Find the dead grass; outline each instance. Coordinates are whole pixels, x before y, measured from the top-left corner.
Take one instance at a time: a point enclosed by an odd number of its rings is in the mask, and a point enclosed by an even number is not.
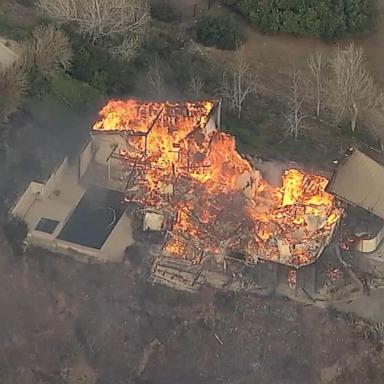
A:
[[[0,321],[1,325],[0,383],[61,383],[81,380],[90,384],[133,382],[143,355],[143,347],[158,339],[163,346],[154,352],[146,359],[142,380],[159,383],[210,384],[227,382],[253,384],[257,378],[258,383],[312,384],[363,384],[382,383],[383,357],[368,341],[359,338],[352,325],[341,319],[331,317],[321,310],[282,300],[244,295],[228,299],[228,306],[208,292],[192,297],[162,288],[150,287],[144,282],[138,282],[124,266],[96,266],[83,264],[38,250],[26,259],[14,259],[7,244],[0,234]],[[39,170],[25,170],[33,161],[46,162],[51,170],[52,159],[44,160],[59,151],[66,154],[69,146],[87,132],[89,124],[70,118],[51,100],[34,101],[27,108],[30,114],[24,122],[15,121],[14,135],[12,161],[2,172],[8,176],[0,181],[2,186],[14,182],[15,178],[29,180]],[[309,134],[310,142],[280,142],[282,129],[280,116],[285,106],[267,97],[250,105],[245,122],[239,124],[227,117],[223,120],[238,136],[245,133],[244,146],[251,137],[254,151],[292,158],[302,151],[308,162],[317,154],[326,159],[325,152],[335,135],[320,126]],[[309,39],[265,36],[248,29],[247,51],[250,58],[260,69],[265,82],[282,100],[287,88],[286,77],[290,61],[301,64],[305,56],[317,45],[331,50],[332,45]],[[384,51],[373,43],[384,45],[384,40],[378,32],[361,40],[366,47],[375,74],[379,74],[384,63]],[[211,49],[203,52],[213,59],[230,60],[232,54]],[[212,322],[206,320],[214,319],[215,328],[213,333]],[[224,344],[218,342],[215,332]]]
[[[274,36],[262,34],[254,28],[248,26],[239,18],[247,33],[247,40],[245,46],[248,59],[258,73],[259,83],[259,99],[255,100],[249,104],[244,119],[240,122],[235,119],[224,120],[225,128],[239,138],[245,151],[262,155],[275,157],[285,160],[289,159],[327,168],[333,168],[332,160],[340,157],[343,150],[351,145],[357,145],[362,142],[372,144],[373,140],[365,134],[361,126],[354,138],[345,128],[333,126],[331,117],[324,115],[323,119],[330,124],[320,122],[315,119],[307,119],[306,128],[302,131],[298,142],[284,137],[285,127],[284,117],[286,110],[290,81],[290,73],[293,67],[306,71],[306,58],[317,49],[322,50],[326,57],[332,55],[337,45],[333,42],[328,42],[315,38],[296,37],[287,35],[278,35]],[[356,43],[362,45],[365,50],[370,68],[374,76],[380,84],[384,87],[384,77],[382,69],[384,65],[384,19],[380,17],[376,32],[355,39]],[[203,54],[214,62],[221,62],[224,66],[231,61],[234,52],[201,47]],[[346,44],[348,41],[340,41],[339,44]],[[384,1],[379,1],[383,7]]]
[[[296,384],[324,384],[326,379],[333,379],[328,383],[343,384],[348,377],[348,384],[366,384],[379,383],[383,358],[370,342],[358,336],[353,324],[342,317],[328,315],[326,311],[283,300],[271,298],[265,299],[243,294],[224,296],[208,291],[190,298],[175,291],[171,301],[158,285],[150,288],[144,282],[136,280],[128,270],[120,265],[86,265],[37,249],[25,259],[13,259],[4,240],[0,238],[2,257],[0,261],[0,314],[2,347],[0,353],[0,383],[67,383],[81,382],[89,384],[139,382],[213,384],[225,382],[252,384],[256,376],[260,384],[273,383]]]

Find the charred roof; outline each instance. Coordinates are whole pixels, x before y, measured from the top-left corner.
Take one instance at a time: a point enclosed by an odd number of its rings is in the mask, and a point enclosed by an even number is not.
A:
[[[132,133],[138,135],[147,135],[157,124],[166,127],[170,130],[177,129],[181,126],[190,126],[190,131],[197,126],[204,127],[220,102],[213,100],[207,100],[176,102],[147,102],[131,99],[127,100],[111,100],[99,113],[99,120],[92,126],[92,133]]]

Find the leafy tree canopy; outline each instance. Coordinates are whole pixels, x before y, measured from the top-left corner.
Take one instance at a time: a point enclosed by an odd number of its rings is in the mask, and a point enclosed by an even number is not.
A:
[[[374,24],[376,0],[267,0],[225,0],[225,4],[235,9],[257,25],[260,30],[267,33],[290,33],[300,35],[305,35],[320,36],[326,38],[336,38],[364,32],[371,30]]]

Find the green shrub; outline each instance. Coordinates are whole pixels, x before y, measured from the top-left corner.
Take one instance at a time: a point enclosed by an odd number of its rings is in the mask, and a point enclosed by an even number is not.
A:
[[[150,28],[146,34],[144,42],[136,58],[127,64],[115,59],[107,52],[101,48],[91,44],[75,33],[68,27],[67,32],[71,37],[72,46],[74,51],[74,61],[69,73],[73,78],[89,84],[100,91],[104,94],[112,94],[115,96],[125,96],[128,94],[145,95],[145,86],[143,89],[143,79],[146,75],[148,62],[156,56],[163,62],[167,64],[171,61],[170,57],[176,53],[182,55],[185,42],[191,38],[191,30],[180,29],[180,25],[161,23],[153,20]],[[189,63],[187,62],[183,70],[188,67]],[[173,83],[173,78],[169,80]]]
[[[134,65],[127,65],[111,57],[109,53],[97,47],[90,44],[74,33],[70,31],[72,44],[74,52],[74,61],[69,73],[73,78],[89,84],[103,93],[123,94],[132,90],[134,82]]]
[[[199,42],[207,46],[215,46],[221,49],[235,49],[237,45],[241,44],[245,38],[243,32],[238,24],[233,17],[226,15],[206,15],[199,19],[196,26],[196,35]]]
[[[23,28],[19,26],[14,25],[9,21],[5,15],[0,15],[0,34],[11,39],[18,40],[24,40],[30,37],[30,30],[27,28]]]
[[[51,79],[50,83],[54,91],[58,92],[61,97],[63,97],[70,102],[73,107],[83,108],[87,103],[92,103],[97,102],[100,97],[100,93],[93,87],[89,86],[89,84],[84,83],[74,79],[67,74],[58,74]]]
[[[221,78],[221,72],[215,67],[214,63],[212,63],[205,57],[196,53],[192,53],[186,50],[181,51],[174,51],[169,57],[169,65],[171,69],[173,84],[177,89],[186,90],[187,86],[191,80],[192,76],[198,76],[205,86],[208,92],[218,88]]]
[[[345,9],[347,16],[347,30],[351,32],[361,33],[362,32],[371,30],[374,24],[375,18],[376,5],[374,0],[349,0],[345,2]]]
[[[143,261],[144,256],[142,250],[139,245],[135,244],[129,246],[125,249],[124,258],[130,262],[133,266],[137,267],[141,265]]]
[[[326,38],[336,38],[346,36],[371,30],[374,24],[376,0],[271,0],[267,1],[261,0],[223,0],[226,5],[236,10],[258,26],[260,30],[267,33],[290,33],[300,35],[307,35],[320,36]]]
[[[28,7],[34,6],[37,1],[35,0],[16,0],[16,2],[23,6]]]
[[[154,0],[151,5],[151,16],[156,19],[162,21],[170,23],[180,21],[182,16],[180,10],[176,6],[171,4],[169,0]]]
[[[29,95],[36,98],[40,99],[50,91],[50,86],[49,82],[41,73],[34,64],[30,69],[28,73],[29,89]]]
[[[173,51],[178,50],[184,46],[184,41],[180,38],[177,27],[173,25],[154,25],[148,32],[146,37],[142,51],[137,60],[139,61],[141,60],[146,61],[150,58],[152,58],[155,56],[166,59]]]
[[[17,217],[11,217],[4,223],[3,227],[4,233],[12,248],[15,255],[21,255],[23,252],[23,243],[28,233],[28,228],[26,223],[21,219]]]
[[[245,119],[239,120],[228,116],[222,124],[222,130],[229,133],[234,136],[238,142],[253,148],[259,148],[263,146],[263,141],[264,139],[250,122]]]
[[[74,53],[74,61],[72,67],[69,72],[72,77],[88,84],[105,94],[122,95],[129,93],[139,93],[143,91],[142,78],[145,73],[148,62],[151,58],[156,57],[167,62],[174,51],[180,52],[183,43],[179,38],[177,32],[177,27],[171,24],[163,25],[154,24],[147,34],[143,46],[135,59],[128,64],[115,59],[107,52],[100,48],[92,45],[77,35],[70,31]]]

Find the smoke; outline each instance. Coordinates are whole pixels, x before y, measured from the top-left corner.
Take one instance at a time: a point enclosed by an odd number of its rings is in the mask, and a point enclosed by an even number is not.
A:
[[[260,171],[262,176],[268,183],[270,185],[276,188],[278,187],[282,187],[282,177],[284,172],[287,168],[287,165],[285,163],[273,160],[264,160],[258,159],[253,162],[254,167]]]

